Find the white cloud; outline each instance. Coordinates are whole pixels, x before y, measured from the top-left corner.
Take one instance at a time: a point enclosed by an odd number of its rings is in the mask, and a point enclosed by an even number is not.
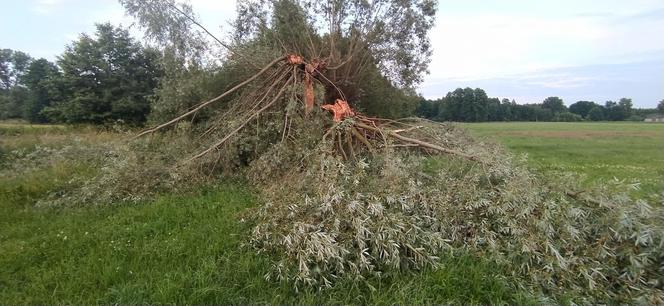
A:
[[[212,12],[221,13],[231,10],[229,11],[235,12],[236,1],[234,0],[191,0],[190,2],[193,7],[200,12]]]
[[[476,80],[496,79],[518,75],[536,74],[540,71],[577,66],[599,64],[614,64],[643,60],[647,57],[662,59],[664,40],[658,39],[664,32],[664,18],[655,18],[661,11],[662,4],[652,0],[638,0],[629,3],[609,0],[598,6],[596,2],[579,0],[574,2],[563,0],[557,3],[506,0],[499,2],[484,2],[476,7],[468,3],[460,5],[455,2],[444,3],[437,17],[438,22],[431,34],[433,55],[430,67],[431,74],[426,77],[422,89],[429,90],[442,80],[447,83],[461,83]],[[589,79],[571,74],[563,76],[552,76],[534,86],[549,88],[580,87]]]
[[[37,0],[32,7],[33,11],[40,15],[46,15],[51,14],[53,10],[57,8],[67,1],[68,0]]]
[[[235,9],[236,9],[236,0],[191,0],[191,5],[205,27],[212,32],[215,36],[222,37],[224,36],[229,28],[229,23],[232,22],[236,15]]]
[[[457,16],[443,16],[439,17],[439,23],[432,32],[432,42],[434,50],[433,59],[430,68],[434,77],[478,77],[493,76],[564,65],[571,52],[564,49],[573,48],[577,53],[580,45],[591,45],[609,35],[606,29],[581,18],[570,18],[561,20],[497,15],[481,15],[470,18]]]
[[[543,88],[556,89],[565,89],[578,88],[586,86],[592,81],[596,80],[598,78],[591,77],[587,77],[577,76],[566,74],[559,75],[547,75],[534,77],[531,81],[524,82],[529,85],[539,86]]]

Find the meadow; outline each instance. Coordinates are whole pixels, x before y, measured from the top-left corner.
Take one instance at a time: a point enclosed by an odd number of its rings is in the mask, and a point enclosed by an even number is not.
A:
[[[664,124],[635,122],[570,123],[564,122],[497,122],[495,123],[469,123],[463,124],[471,133],[486,140],[499,142],[516,154],[527,154],[530,165],[543,173],[568,172],[577,173],[584,184],[592,185],[616,178],[631,183],[640,183],[640,190],[636,194],[644,196],[655,193],[660,193],[664,188]]]
[[[338,283],[333,288],[320,291],[302,288],[298,292],[289,284],[263,278],[270,268],[270,254],[259,254],[244,244],[251,228],[242,218],[260,203],[253,190],[240,180],[230,180],[186,194],[163,194],[152,200],[137,204],[107,203],[115,205],[68,208],[35,208],[34,201],[48,192],[65,186],[68,179],[75,175],[92,175],[96,171],[83,164],[54,164],[23,177],[0,177],[0,304],[179,303],[269,303],[273,304],[296,303],[411,304],[415,303],[516,304],[540,303],[521,290],[507,274],[508,267],[503,267],[468,254],[450,254],[441,258],[441,268],[437,270],[389,274],[380,279]],[[465,125],[472,133],[489,141],[499,141],[516,153],[528,153],[531,165],[545,175],[550,171],[573,171],[585,176],[585,183],[590,184],[613,178],[642,181],[642,193],[661,191],[664,159],[664,125],[621,123],[490,123]],[[7,167],[7,153],[13,150],[32,150],[38,146],[64,146],[73,137],[82,141],[101,142],[124,135],[91,129],[59,126],[28,126],[17,123],[0,123],[0,167]]]

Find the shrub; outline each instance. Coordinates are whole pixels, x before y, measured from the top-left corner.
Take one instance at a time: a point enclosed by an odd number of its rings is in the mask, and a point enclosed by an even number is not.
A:
[[[588,115],[588,119],[592,121],[600,121],[605,120],[606,116],[605,115],[604,108],[600,106],[595,106],[589,111]]]
[[[637,122],[644,121],[645,117],[644,116],[636,115],[632,115],[625,120],[629,121],[633,121]]]
[[[553,121],[560,122],[574,122],[583,121],[583,119],[580,115],[568,112],[560,112],[562,113],[557,113],[554,117]]]

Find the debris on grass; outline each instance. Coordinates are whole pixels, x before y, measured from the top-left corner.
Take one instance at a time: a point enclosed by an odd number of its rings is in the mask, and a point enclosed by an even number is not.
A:
[[[458,251],[469,252],[510,267],[512,275],[523,281],[517,285],[536,294],[558,297],[571,294],[580,303],[664,303],[664,206],[628,197],[630,185],[617,182],[580,193],[574,181],[564,177],[541,177],[525,167],[525,163],[495,145],[479,142],[454,125],[435,123],[416,118],[393,120],[363,116],[341,99],[324,105],[324,74],[307,61],[292,54],[267,62],[259,72],[215,99],[205,101],[184,114],[137,135],[131,141],[85,154],[96,154],[101,171],[92,179],[78,183],[81,188],[50,194],[40,205],[83,205],[140,200],[159,191],[185,189],[229,173],[243,174],[258,187],[265,205],[250,212],[246,218],[255,223],[250,245],[277,258],[269,278],[291,282],[294,286],[330,287],[340,278],[360,280],[367,277],[437,266],[438,257]],[[211,119],[193,126],[183,120],[232,92],[233,98],[228,108],[215,112]],[[313,99],[306,78],[313,81]]]
[[[579,193],[573,180],[540,177],[526,168],[525,164],[496,146],[476,141],[454,126],[417,119],[392,120],[368,117],[356,112],[342,99],[311,110],[309,95],[307,76],[320,83],[325,81],[322,73],[313,78],[304,58],[289,54],[273,64],[271,75],[249,93],[241,95],[220,118],[234,119],[213,121],[204,134],[213,144],[187,160],[185,165],[208,165],[229,158],[241,159],[247,176],[261,189],[265,205],[248,216],[256,222],[251,243],[259,250],[279,257],[269,278],[292,281],[295,286],[329,287],[339,278],[361,279],[394,271],[415,270],[436,265],[438,257],[458,250],[471,252],[511,267],[514,276],[525,281],[520,285],[532,291],[559,296],[570,294],[585,299],[579,302],[623,302],[664,303],[662,286],[664,243],[664,214],[660,206],[629,198],[625,184],[617,182],[600,190]]]

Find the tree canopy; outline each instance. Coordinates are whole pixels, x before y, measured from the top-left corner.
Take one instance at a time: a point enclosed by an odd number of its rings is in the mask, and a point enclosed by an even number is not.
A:
[[[448,93],[444,99],[444,103],[439,111],[438,117],[443,120],[477,122],[482,121],[486,121],[488,117],[487,106],[488,108],[488,98],[484,90],[478,88],[474,89],[468,88],[463,89],[459,88],[454,91],[449,93]]]
[[[308,58],[323,58],[333,68],[339,69],[344,78],[353,79],[354,75],[373,65],[377,65],[381,73],[391,81],[393,85],[403,88],[411,88],[420,82],[427,69],[431,54],[431,46],[427,34],[434,24],[437,1],[433,0],[379,0],[373,1],[351,0],[346,1],[332,0],[321,1],[307,0],[240,0],[238,4],[238,17],[235,23],[237,41],[247,41],[264,34],[266,29],[272,29],[277,33],[273,36],[283,44],[284,52],[298,52]],[[270,21],[265,16],[274,16]]]
[[[604,106],[605,110],[605,115],[606,119],[614,121],[619,121],[626,120],[630,115],[632,111],[632,100],[628,98],[621,98],[618,102],[612,101],[607,101]]]
[[[179,50],[179,46],[195,46],[194,50],[201,50],[198,54],[205,53],[197,63],[207,65],[204,70],[217,74],[224,74],[231,77],[225,84],[235,83],[247,78],[248,74],[277,57],[287,54],[297,54],[309,61],[320,63],[322,69],[327,71],[321,79],[326,104],[342,97],[358,109],[369,114],[390,117],[408,116],[418,104],[414,89],[426,72],[431,52],[427,34],[433,25],[436,8],[436,0],[410,0],[348,1],[242,0],[237,3],[238,16],[234,23],[232,41],[227,42],[214,38],[226,51],[218,61],[203,59],[222,55],[200,35],[210,34],[197,20],[190,6],[172,0],[156,1],[121,0],[128,13],[138,19],[148,35],[167,49]],[[180,80],[191,73],[192,66],[180,63],[179,70],[167,70],[166,79]],[[183,110],[190,106],[179,102],[163,109]],[[171,101],[170,97],[159,95],[163,102]],[[172,95],[168,88],[161,93]],[[229,69],[238,73],[228,74]]]
[[[84,34],[66,49],[65,53],[59,57],[58,63],[63,72],[62,82],[65,98],[57,103],[49,109],[50,116],[57,120],[72,123],[81,122],[102,123],[107,121],[120,119],[133,123],[143,122],[150,109],[149,98],[158,84],[161,73],[157,59],[160,55],[155,51],[145,48],[131,38],[127,30],[107,24],[97,24],[97,28],[94,38]]]
[[[595,102],[589,101],[579,101],[569,106],[569,110],[570,112],[578,115],[584,118],[587,118],[588,114],[594,107],[598,106]]]
[[[29,94],[24,107],[24,118],[31,122],[43,123],[48,121],[47,114],[43,111],[48,107],[53,105],[60,96],[59,80],[61,74],[57,66],[45,59],[41,58],[31,63],[25,76],[25,83],[29,90]]]
[[[0,90],[8,90],[14,87],[22,85],[22,78],[25,74],[32,60],[32,58],[26,53],[9,49],[0,49]]]
[[[515,100],[492,98],[488,98],[483,89],[458,88],[440,99],[432,100],[420,98],[420,102],[415,111],[416,116],[438,121],[455,121],[468,122],[491,121],[562,121],[569,122],[585,120],[596,121],[608,120],[615,121],[629,120],[640,121],[650,114],[657,112],[657,109],[633,109],[631,99],[623,98],[616,102],[608,101],[605,107],[590,101],[579,101],[570,105],[569,112],[559,97],[552,97],[545,99],[543,103],[517,104]]]
[[[23,116],[28,93],[23,77],[27,72],[32,59],[29,55],[23,52],[9,49],[0,49],[0,119],[14,118],[18,118]]]
[[[604,110],[603,112],[603,107],[602,107],[598,105],[596,106],[594,106],[588,113],[588,119],[592,121],[601,121],[605,119]]]
[[[553,114],[564,112],[567,110],[563,101],[563,100],[558,97],[549,97],[544,100],[542,104],[542,108],[548,109],[552,111]]]

